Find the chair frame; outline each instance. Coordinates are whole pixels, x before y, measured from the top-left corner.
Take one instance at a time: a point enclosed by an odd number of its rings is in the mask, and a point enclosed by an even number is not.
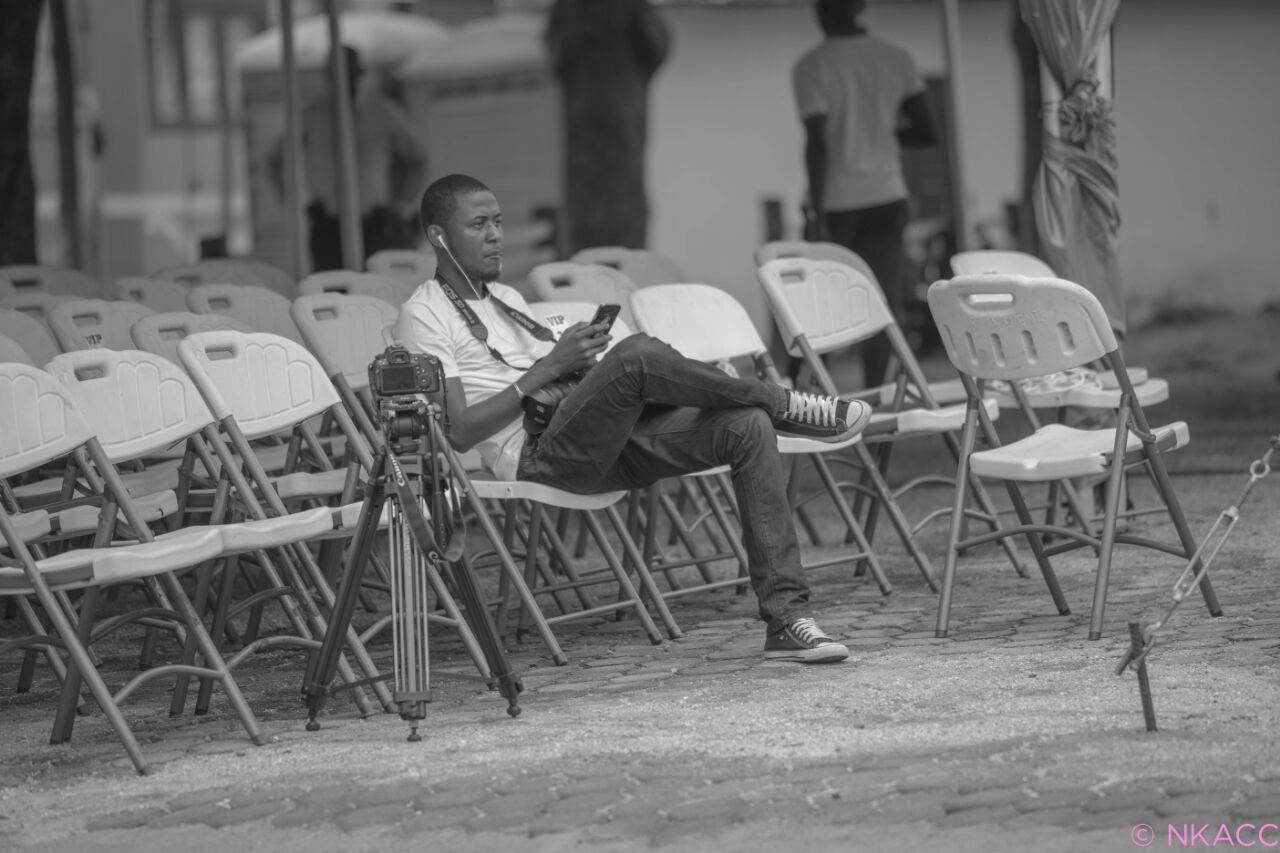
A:
[[[1147,547],[1187,559],[1196,559],[1197,547],[1162,459],[1164,450],[1179,446],[1178,423],[1157,431],[1150,426],[1103,307],[1087,289],[1063,279],[987,274],[937,281],[929,290],[928,299],[950,361],[959,373],[969,399],[957,468],[957,482],[968,478],[975,459],[984,459],[1002,449],[1012,455],[1053,427],[1044,427],[1028,438],[1003,446],[983,404],[983,382],[990,380],[1016,381],[1100,361],[1113,370],[1120,389],[1117,421],[1110,453],[1095,458],[1107,476],[1107,497],[1101,534],[1032,519],[1018,483],[1060,480],[1059,471],[1033,472],[1029,456],[1018,478],[990,474],[1004,483],[1020,524],[962,539],[966,491],[956,489],[936,630],[938,637],[946,637],[959,552],[1002,537],[1025,536],[1060,615],[1070,612],[1049,560],[1053,555],[1085,547],[1095,548],[1098,558],[1089,632],[1090,639],[1101,638],[1107,589],[1115,544]],[[1117,524],[1122,483],[1126,470],[1139,466],[1146,468],[1176,530],[1178,545],[1120,533]],[[1212,616],[1222,612],[1208,576],[1199,587]],[[979,433],[989,449],[975,454]],[[1045,534],[1065,540],[1052,546],[1045,543]],[[1138,448],[1130,447],[1130,435],[1139,440]],[[1079,458],[1070,456],[1070,463],[1080,466]]]

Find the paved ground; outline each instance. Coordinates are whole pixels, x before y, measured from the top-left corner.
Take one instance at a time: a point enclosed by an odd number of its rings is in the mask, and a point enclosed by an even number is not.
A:
[[[362,718],[348,701],[334,699],[318,732],[307,733],[297,693],[302,660],[292,652],[265,653],[244,663],[240,679],[270,738],[262,748],[250,745],[220,701],[208,717],[169,719],[163,695],[143,693],[126,705],[155,772],[138,778],[99,714],[80,719],[72,745],[46,744],[55,686],[45,675],[32,693],[15,695],[16,661],[0,660],[0,848],[39,851],[338,851],[430,843],[449,850],[675,849],[768,850],[799,845],[811,850],[1118,850],[1226,844],[1276,846],[1280,839],[1280,603],[1276,591],[1280,478],[1260,482],[1212,571],[1226,614],[1211,620],[1197,599],[1178,610],[1151,656],[1151,680],[1160,731],[1146,733],[1134,677],[1114,675],[1130,619],[1163,616],[1180,561],[1123,550],[1114,573],[1103,640],[1086,639],[1093,570],[1082,555],[1061,558],[1060,576],[1074,614],[1055,616],[1041,580],[1018,578],[994,548],[972,554],[963,561],[949,639],[932,636],[936,602],[890,535],[879,539],[895,592],[888,597],[841,566],[814,574],[820,621],[855,650],[851,662],[818,668],[764,662],[751,599],[718,592],[674,604],[685,638],[650,646],[633,620],[568,624],[558,630],[571,664],[557,668],[533,641],[512,648],[526,685],[521,717],[509,719],[502,700],[470,683],[440,676],[467,668],[453,636],[432,638],[437,690],[418,743],[406,743],[407,725],[392,714]],[[1130,344],[1131,360],[1171,380],[1175,397],[1156,417],[1189,421],[1194,443],[1175,459],[1175,480],[1194,528],[1201,533],[1241,494],[1249,466],[1280,428],[1275,337],[1280,318],[1212,318],[1137,332]],[[104,667],[114,676],[129,672],[131,648],[107,646]],[[926,453],[902,457],[908,471],[938,462]],[[942,530],[925,537],[930,554],[941,554]],[[1139,525],[1157,536],[1168,528],[1151,519]],[[0,620],[0,637],[16,629]]]

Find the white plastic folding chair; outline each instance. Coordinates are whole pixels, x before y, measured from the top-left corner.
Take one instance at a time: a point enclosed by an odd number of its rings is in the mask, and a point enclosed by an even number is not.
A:
[[[17,310],[0,307],[0,332],[15,342],[26,353],[32,364],[41,366],[61,351],[51,332],[43,322]]]
[[[34,366],[34,362],[18,342],[4,334],[0,333],[0,363],[13,362]]]
[[[636,327],[629,300],[630,294],[638,289],[636,283],[619,271],[608,266],[567,262],[551,262],[537,265],[530,270],[527,279],[532,291],[539,301],[572,301],[596,304],[613,303],[622,306],[620,317],[632,330]]]
[[[154,272],[150,276],[184,283],[190,286],[215,283],[228,283],[263,287],[279,294],[287,299],[292,299],[296,292],[296,283],[288,274],[270,264],[258,260],[243,258],[207,258],[194,263],[173,265]]]
[[[8,282],[16,294],[39,292],[50,294],[68,295],[77,298],[101,298],[105,291],[95,279],[76,269],[35,264],[37,265],[14,265],[0,266],[0,279]]]
[[[188,310],[202,314],[215,313],[233,317],[256,331],[279,335],[301,343],[301,336],[290,314],[291,300],[272,290],[255,285],[209,283],[192,286],[187,296]]]
[[[1120,386],[1113,372],[1094,365],[1041,377],[1033,377],[1014,383],[989,382],[987,392],[1002,408],[1019,411],[1033,430],[1039,428],[1042,422],[1039,412],[1047,410],[1056,421],[1065,422],[1072,411],[1078,416],[1109,416],[1119,405]],[[971,250],[954,254],[949,261],[954,275],[1008,274],[1052,279],[1057,275],[1044,261],[1028,253],[1012,250]],[[1144,367],[1128,366],[1128,376],[1142,405],[1148,407],[1167,401],[1169,394],[1168,384],[1163,378],[1151,377]],[[1064,491],[1067,502],[1075,502],[1086,517],[1096,518],[1092,489],[1085,482],[1077,493],[1070,484],[1051,483],[1045,508],[1051,520],[1059,502],[1059,492]],[[1144,514],[1147,510],[1129,510],[1124,515]]]
[[[366,261],[366,268],[368,272],[395,276],[411,280],[416,284],[434,277],[436,266],[435,255],[412,249],[382,249],[371,254]]]
[[[187,310],[186,297],[190,286],[178,281],[139,276],[128,276],[115,279],[112,288],[114,299],[141,303],[157,313],[162,313]]]
[[[417,288],[420,282],[409,278],[386,273],[360,272],[345,270],[329,270],[310,274],[299,282],[298,289],[299,296],[327,293],[366,296],[379,299],[397,307],[409,299]]]
[[[228,330],[248,333],[253,331],[249,326],[232,317],[220,314],[199,314],[182,310],[154,314],[142,317],[131,326],[130,335],[136,348],[163,356],[176,364],[180,363],[177,349],[179,341],[191,335],[202,332]]]
[[[581,249],[569,258],[570,262],[608,266],[621,272],[629,278],[640,288],[656,284],[677,283],[684,281],[686,277],[680,267],[671,259],[651,249],[635,249],[618,246],[601,246]]]
[[[48,323],[63,352],[85,349],[133,349],[133,344],[130,329],[136,321],[155,312],[144,304],[128,301],[110,301],[99,299],[79,299],[60,303],[49,310]]]
[[[865,516],[869,537],[874,531],[876,506],[882,506],[931,588],[937,590],[929,561],[917,544],[914,536],[933,519],[946,514],[946,509],[932,512],[912,527],[897,501],[916,487],[932,484],[953,485],[948,477],[925,475],[891,489],[888,480],[892,448],[902,441],[930,437],[943,440],[954,457],[958,447],[956,436],[965,415],[964,405],[940,406],[932,397],[930,386],[903,333],[874,281],[858,268],[833,260],[815,260],[805,257],[780,257],[762,263],[756,272],[773,317],[790,354],[803,360],[797,386],[810,387],[822,394],[863,399],[878,407],[863,435],[865,445],[875,445],[879,452],[874,462],[864,446],[857,451],[865,482],[854,509],[858,509],[865,494],[873,500]],[[902,367],[905,382],[920,390],[909,402],[898,385],[868,389],[838,389],[821,356],[880,334],[886,335],[892,352]],[[993,526],[998,523],[997,509],[976,478],[970,485],[985,520]],[[993,421],[1000,413],[994,400],[985,404]],[[1022,572],[1015,550],[1007,548],[1010,558]]]
[[[717,364],[749,359],[759,375],[775,383],[782,384],[765,345],[746,310],[730,293],[710,285],[685,283],[656,285],[636,290],[630,298],[638,329],[666,342],[689,358]],[[856,550],[809,564],[808,569],[863,560],[883,593],[890,594],[892,587],[862,527],[845,498],[825,456],[862,443],[862,435],[857,435],[841,443],[826,443],[794,436],[778,436],[778,444],[781,454],[808,458],[820,478],[824,493],[829,497]],[[800,514],[812,496],[801,498],[796,491],[797,479],[794,470],[791,480],[793,507]]]
[[[1152,428],[1127,371],[1119,343],[1099,302],[1086,288],[1062,279],[986,274],[935,282],[929,289],[928,300],[949,359],[960,375],[969,398],[957,474],[960,483],[971,473],[1005,484],[1020,525],[961,539],[966,491],[956,490],[936,631],[946,636],[959,552],[995,538],[1025,535],[1060,613],[1070,612],[1048,559],[1055,554],[1087,546],[1099,551],[1089,637],[1100,638],[1114,545],[1125,544],[1157,549],[1186,560],[1194,557],[1197,548],[1166,470],[1164,454],[1189,443],[1189,431],[1183,421]],[[1014,382],[1086,365],[1099,360],[1115,373],[1120,389],[1114,428],[1084,430],[1053,423],[1039,428],[1031,436],[1003,445],[982,405],[981,383],[992,381]],[[1018,485],[1090,476],[1106,476],[1107,494],[1101,533],[1033,521]],[[1158,499],[1176,528],[1176,545],[1118,531],[1121,485],[1126,469],[1142,466],[1149,472]],[[1222,612],[1207,576],[1200,587],[1212,615]],[[975,450],[979,433],[989,449]],[[1054,535],[1056,544],[1045,544],[1043,534]]]
[[[126,523],[138,540],[134,544],[111,546],[100,540],[92,547],[69,549],[51,557],[37,558],[26,542],[37,537],[18,529],[8,508],[0,501],[0,540],[16,563],[0,567],[0,595],[34,596],[56,636],[23,638],[21,647],[57,644],[66,650],[69,661],[51,742],[60,743],[70,739],[82,678],[140,774],[149,770],[137,740],[119,705],[140,686],[151,679],[187,675],[220,685],[254,744],[263,743],[260,726],[175,574],[221,556],[224,546],[216,530],[205,527],[172,532],[159,541],[154,537],[69,391],[48,373],[19,364],[0,365],[0,479],[13,477],[59,459],[71,459],[100,478],[108,512]],[[145,579],[163,594],[144,611],[149,620],[176,626],[184,646],[183,662],[146,669],[113,694],[103,679],[87,646],[93,635],[97,590],[108,585]],[[58,594],[82,591],[79,612],[73,617],[65,608]],[[194,665],[197,651],[204,663]]]

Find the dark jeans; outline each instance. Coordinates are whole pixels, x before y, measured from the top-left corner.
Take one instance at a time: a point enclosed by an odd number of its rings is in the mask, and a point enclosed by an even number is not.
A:
[[[309,224],[309,244],[312,260],[313,272],[343,268],[341,229],[339,217],[317,202],[312,202],[307,209]],[[408,244],[408,230],[404,219],[392,208],[380,206],[371,209],[362,219],[363,250],[365,258],[378,250],[390,248],[405,248]],[[356,268],[362,272],[364,266],[361,262]]]
[[[855,252],[867,262],[876,276],[892,314],[900,324],[905,320],[906,287],[905,272],[904,230],[908,221],[909,207],[906,199],[866,208],[827,212],[825,222],[829,239]],[[861,345],[865,384],[869,387],[882,383],[892,349],[886,335],[879,334]]]
[[[743,538],[751,584],[758,600],[759,614],[771,631],[796,618],[809,615],[809,589],[801,572],[799,548],[786,491],[787,476],[777,446],[772,416],[781,408],[782,389],[753,379],[733,378],[713,366],[685,358],[668,345],[641,333],[622,339],[561,403],[544,433],[527,440],[519,466],[519,478],[579,493],[641,488],[663,479],[728,464],[742,518]]]

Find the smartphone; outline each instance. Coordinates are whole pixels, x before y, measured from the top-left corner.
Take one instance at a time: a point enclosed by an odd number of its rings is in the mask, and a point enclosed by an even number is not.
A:
[[[608,303],[600,305],[590,323],[590,325],[606,324],[606,332],[610,329],[620,312],[620,305]]]

